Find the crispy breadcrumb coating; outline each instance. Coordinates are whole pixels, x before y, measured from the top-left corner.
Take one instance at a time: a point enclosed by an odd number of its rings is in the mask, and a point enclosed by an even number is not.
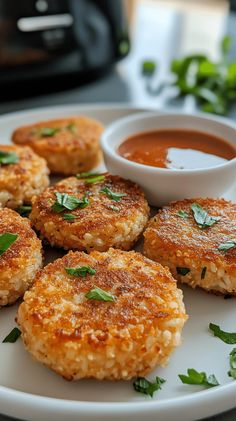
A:
[[[22,338],[27,349],[34,357],[67,379],[72,380],[87,378],[117,380],[146,375],[157,365],[165,366],[174,348],[181,343],[181,332],[187,317],[182,299],[182,295],[168,269],[148,259],[136,252],[126,252],[109,248],[108,252],[102,253],[95,251],[88,255],[82,252],[71,252],[45,267],[38,276],[33,288],[26,293],[18,312],[18,323],[22,333]],[[97,286],[115,297],[114,302],[105,302],[87,298],[85,294]],[[88,274],[83,278],[68,274],[65,268],[75,268],[88,265],[97,271],[94,275]]]

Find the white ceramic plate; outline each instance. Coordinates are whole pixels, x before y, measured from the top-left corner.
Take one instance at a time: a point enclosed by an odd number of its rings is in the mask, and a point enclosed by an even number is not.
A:
[[[227,376],[228,366],[228,356],[233,346],[227,345],[212,336],[208,329],[209,322],[215,323],[230,331],[236,331],[236,311],[234,298],[226,300],[222,297],[211,295],[198,290],[194,291],[187,287],[184,290],[184,298],[189,318],[183,333],[183,344],[174,353],[167,368],[156,370],[147,377],[152,380],[157,374],[167,380],[161,391],[155,394],[153,399],[133,391],[132,382],[107,382],[89,381],[67,382],[40,364],[32,360],[29,354],[24,349],[20,339],[14,344],[1,344],[4,338],[15,325],[14,320],[18,305],[0,310],[0,412],[8,415],[33,421],[52,420],[60,421],[71,420],[89,421],[94,420],[99,421],[128,419],[130,421],[150,421],[154,419],[169,421],[190,421],[216,414],[235,406],[236,382]],[[120,106],[74,106],[54,107],[14,113],[0,117],[0,143],[8,143],[13,129],[18,126],[39,120],[81,113],[98,119],[105,124],[139,110]],[[204,391],[201,387],[183,385],[178,378],[178,373],[186,373],[187,368],[193,368],[215,374],[221,385]],[[236,191],[231,191],[226,197],[236,201]]]

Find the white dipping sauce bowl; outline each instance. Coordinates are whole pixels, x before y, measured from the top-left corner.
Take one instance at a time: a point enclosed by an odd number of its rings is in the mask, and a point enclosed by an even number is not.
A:
[[[208,197],[219,197],[233,186],[236,180],[236,158],[214,167],[186,170],[166,169],[144,165],[126,159],[119,155],[117,150],[120,144],[129,137],[144,132],[148,132],[163,129],[187,129],[205,132],[214,135],[223,139],[236,147],[236,126],[232,123],[225,119],[216,117],[206,116],[200,113],[194,115],[186,114],[181,114],[153,112],[146,112],[136,114],[120,119],[109,125],[102,135],[101,144],[103,150],[106,167],[111,174],[119,175],[124,178],[137,183],[143,189],[150,204],[154,206],[161,206],[173,200],[181,200],[185,198]]]

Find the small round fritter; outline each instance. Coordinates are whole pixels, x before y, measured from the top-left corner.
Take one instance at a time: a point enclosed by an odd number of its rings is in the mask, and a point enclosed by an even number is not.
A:
[[[30,226],[30,222],[27,218],[23,218],[13,210],[5,208],[0,210],[0,307],[3,306],[14,303],[19,297],[23,296],[24,292],[30,287],[34,280],[36,274],[42,265],[41,241],[37,237],[35,233]]]
[[[46,121],[18,128],[13,133],[12,138],[13,142],[20,145],[29,145],[39,155],[45,158],[52,173],[59,173],[67,175],[72,175],[81,172],[90,170],[99,164],[101,157],[101,153],[99,141],[103,128],[101,124],[95,120],[80,116],[82,117],[70,117],[61,119]]]
[[[49,180],[48,176],[49,172],[45,160],[34,153],[30,147],[22,147],[10,145],[0,145],[0,206],[6,206],[14,209],[23,204],[30,204],[33,196],[42,192],[49,184]]]
[[[18,312],[18,323],[22,332],[22,338],[27,349],[35,358],[69,380],[88,378],[116,380],[146,375],[157,365],[165,366],[172,352],[181,342],[181,332],[187,317],[182,299],[182,295],[168,269],[146,258],[139,253],[111,249],[103,253],[95,251],[88,255],[82,252],[70,252],[62,258],[55,261],[44,268],[39,275],[31,290],[26,293]],[[71,269],[77,270],[77,275],[72,273]]]
[[[178,280],[189,285],[194,288],[197,286],[211,292],[236,295],[236,204],[220,199],[201,199],[197,199],[185,200],[171,203],[159,211],[157,215],[150,221],[144,235],[145,239],[144,246],[144,252],[146,256],[169,267],[173,276]]]
[[[92,177],[85,179],[80,179],[73,177],[63,180],[51,187],[47,189],[40,195],[34,199],[30,218],[34,226],[51,245],[67,249],[88,250],[95,249],[101,251],[105,251],[110,247],[121,248],[119,249],[129,250],[142,232],[147,223],[149,214],[149,208],[143,193],[137,185],[131,182],[116,176],[106,174],[94,179]],[[73,210],[70,210],[71,205],[77,207]],[[66,204],[60,206],[59,202]]]

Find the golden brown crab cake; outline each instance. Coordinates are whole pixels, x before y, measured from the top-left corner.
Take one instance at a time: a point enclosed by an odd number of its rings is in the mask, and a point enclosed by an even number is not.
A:
[[[145,239],[144,244],[144,252],[146,256],[169,267],[174,277],[178,280],[189,285],[194,288],[198,286],[210,292],[215,292],[236,295],[236,204],[220,199],[203,199],[199,198],[180,201],[171,203],[159,211],[157,215],[150,221],[144,235]]]
[[[146,375],[157,365],[166,365],[172,352],[176,346],[180,345],[182,328],[187,318],[183,302],[182,295],[168,269],[146,258],[139,253],[110,249],[106,252],[94,251],[88,255],[82,252],[72,252],[48,265],[40,272],[34,286],[24,295],[24,301],[19,308],[17,320],[22,332],[22,338],[27,349],[34,357],[67,379],[72,380],[87,378],[117,380]],[[75,270],[77,275],[68,273],[71,269]]]
[[[22,217],[14,211],[5,207],[4,209],[0,209],[0,307],[3,306],[14,303],[19,297],[23,296],[24,292],[30,287],[33,282],[37,272],[42,267],[42,251],[41,242],[37,237],[35,233],[32,229],[29,220]]]
[[[34,226],[51,245],[68,249],[89,250],[93,249],[104,251],[111,247],[129,250],[142,232],[147,223],[149,214],[149,208],[143,193],[137,185],[129,181],[116,176],[107,174],[83,179],[73,177],[63,180],[46,190],[34,200],[30,217]],[[75,205],[74,211],[69,209]],[[59,202],[65,205],[60,205]]]
[[[23,204],[23,203],[30,204],[33,196],[42,192],[49,184],[49,176],[48,178],[49,171],[45,160],[34,153],[30,147],[21,147],[13,145],[0,145],[0,206],[6,206],[14,209]]]
[[[104,127],[98,121],[85,117],[74,116],[61,119],[45,121],[22,127],[16,129],[12,136],[13,142],[20,145],[29,145],[39,155],[43,157],[47,161],[49,168],[52,173],[59,173],[67,175],[72,175],[81,172],[90,170],[99,164],[101,157],[101,153],[99,139]]]

